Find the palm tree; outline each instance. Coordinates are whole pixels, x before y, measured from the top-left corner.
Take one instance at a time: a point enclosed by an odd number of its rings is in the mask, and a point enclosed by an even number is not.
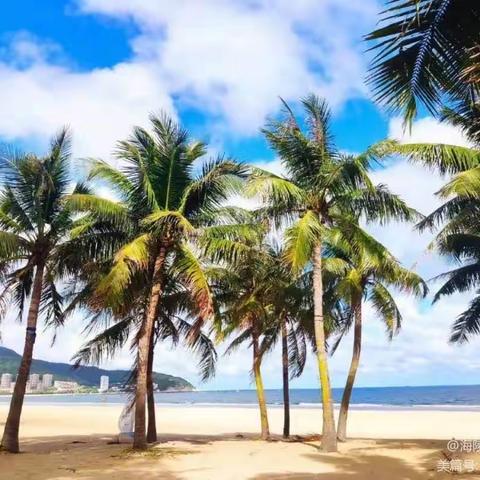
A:
[[[341,406],[338,420],[337,437],[341,442],[346,440],[347,417],[351,396],[360,359],[362,340],[363,307],[364,301],[370,302],[378,318],[385,324],[387,333],[390,340],[397,334],[401,326],[402,316],[388,287],[422,296],[426,296],[427,290],[426,285],[418,275],[407,269],[403,268],[400,264],[385,247],[368,234],[356,228],[353,234],[358,238],[352,239],[343,232],[333,230],[326,240],[326,257],[324,261],[324,267],[326,274],[335,277],[335,292],[337,296],[344,299],[350,306],[353,315],[346,317],[346,321],[339,331],[338,338],[332,349],[332,354],[344,336],[354,322],[353,354],[347,379],[342,398]]]
[[[284,438],[288,438],[290,434],[290,413],[289,380],[300,376],[303,372],[307,357],[308,343],[315,352],[315,344],[313,318],[313,278],[311,269],[302,272],[298,275],[293,275],[288,265],[284,260],[284,251],[274,245],[266,248],[268,254],[265,264],[265,272],[260,282],[263,286],[262,296],[266,311],[271,317],[269,328],[265,330],[262,344],[266,352],[271,351],[280,339],[281,347],[282,371],[282,385],[284,404],[284,417],[283,434]],[[333,287],[334,283],[329,278],[323,279],[327,281],[324,288],[324,313],[327,338],[341,326],[345,324],[350,311],[346,303],[336,297]]]
[[[391,0],[381,19],[382,25],[365,38],[373,44],[372,49],[376,52],[367,81],[373,88],[375,99],[395,111],[402,110],[408,123],[416,116],[419,101],[432,113],[437,113],[447,101],[454,105],[458,102],[471,106],[478,106],[480,58],[478,52],[479,45],[478,32],[480,24],[480,7],[477,2],[465,0]]]
[[[268,331],[272,324],[271,305],[266,301],[265,288],[265,281],[267,277],[268,265],[270,258],[263,242],[263,235],[259,235],[254,241],[246,243],[241,259],[224,267],[213,268],[210,273],[217,307],[217,337],[222,340],[235,332],[240,332],[230,343],[224,354],[229,354],[245,342],[249,342],[252,349],[252,371],[255,383],[260,413],[261,427],[261,439],[269,440],[270,434],[267,409],[261,369],[262,361],[267,350],[268,343],[264,341]]]
[[[89,252],[83,248],[80,235],[76,241],[70,239],[70,232],[82,224],[83,218],[77,219],[68,200],[72,191],[70,173],[70,135],[64,128],[52,140],[49,152],[43,157],[6,150],[0,158],[0,169],[2,181],[0,193],[0,280],[3,286],[0,296],[1,313],[2,317],[12,303],[18,308],[19,320],[23,319],[26,303],[29,301],[24,349],[16,380],[2,441],[2,448],[10,452],[19,452],[19,427],[26,387],[30,370],[39,316],[43,317],[47,325],[60,325],[65,318],[63,311],[65,297],[57,282],[65,280],[76,271],[89,256]],[[73,189],[76,194],[87,193],[86,186],[79,185]],[[93,225],[91,231],[96,232]]]
[[[210,227],[209,236],[199,228],[214,223],[215,209],[239,186],[238,182],[246,173],[245,167],[230,159],[220,158],[205,162],[199,173],[195,174],[195,164],[205,155],[205,144],[197,142],[191,143],[186,131],[165,115],[152,115],[150,119],[152,128],[152,134],[140,127],[135,127],[129,140],[119,142],[116,155],[123,165],[119,171],[103,161],[93,161],[89,179],[100,179],[107,182],[119,198],[119,202],[105,200],[93,195],[75,195],[71,200],[77,208],[103,215],[129,233],[128,239],[114,255],[113,266],[98,284],[91,303],[121,305],[135,273],[141,271],[152,272],[149,282],[148,303],[138,336],[137,382],[136,386],[134,448],[146,449],[145,403],[150,346],[156,317],[164,287],[166,266],[171,265],[189,288],[199,307],[200,318],[206,319],[212,316],[212,303],[210,289],[195,246],[199,241],[201,234],[209,238],[207,247],[213,250],[221,237],[221,228]]]
[[[174,347],[181,344],[192,350],[198,356],[201,379],[205,380],[214,374],[217,355],[212,341],[199,327],[203,321],[199,316],[198,306],[180,280],[170,273],[166,275],[164,290],[160,301],[162,308],[158,310],[150,346],[147,376],[147,409],[148,413],[147,432],[147,441],[151,443],[157,441],[153,379],[153,358],[156,344],[168,342]],[[73,358],[75,365],[96,365],[108,358],[113,358],[117,351],[124,347],[131,337],[131,351],[137,351],[138,332],[144,317],[148,297],[145,291],[149,285],[143,275],[139,275],[130,290],[120,310],[115,312],[102,310],[100,318],[94,310],[91,318],[85,329],[85,333],[92,333],[99,328],[103,328],[77,352]],[[136,373],[137,367],[135,363],[129,378],[125,381],[136,385]],[[91,307],[86,303],[85,307]]]
[[[280,338],[281,344],[282,382],[284,413],[283,437],[288,438],[290,434],[290,391],[289,383],[291,379],[299,377],[303,373],[307,356],[307,344],[314,346],[312,279],[311,271],[292,277],[290,270],[284,261],[282,251],[277,249],[270,249],[271,263],[263,283],[267,302],[271,304],[272,326],[266,333],[265,338],[266,349],[271,350]]]
[[[264,204],[263,212],[274,220],[277,225],[289,225],[285,233],[285,244],[286,257],[293,270],[298,272],[310,264],[313,272],[314,327],[317,359],[321,387],[323,418],[322,449],[326,451],[336,451],[337,445],[325,339],[322,270],[322,247],[324,234],[334,225],[344,223],[343,212],[353,212],[364,215],[369,220],[376,219],[387,220],[393,217],[409,220],[412,216],[411,212],[400,199],[390,194],[384,186],[374,186],[368,176],[369,165],[375,152],[369,149],[366,154],[358,156],[341,155],[335,146],[330,131],[330,113],[326,103],[315,96],[311,95],[301,101],[305,114],[304,123],[299,123],[289,106],[284,102],[283,118],[271,122],[264,131],[268,142],[278,154],[286,171],[285,177],[260,170],[255,170],[249,181],[248,192],[261,198]]]

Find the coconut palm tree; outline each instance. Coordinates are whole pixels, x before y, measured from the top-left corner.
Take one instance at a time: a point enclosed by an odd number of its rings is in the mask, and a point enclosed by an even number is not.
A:
[[[322,449],[326,451],[336,451],[337,447],[327,356],[325,345],[325,327],[323,306],[322,257],[323,237],[332,225],[350,224],[350,220],[344,220],[343,212],[353,212],[364,215],[367,220],[379,219],[383,221],[393,218],[412,219],[412,213],[400,199],[393,195],[382,185],[374,186],[368,176],[368,169],[376,151],[370,150],[359,156],[342,155],[335,146],[330,131],[330,113],[326,103],[313,94],[301,100],[305,115],[303,122],[298,122],[290,107],[285,102],[282,119],[271,121],[264,131],[267,140],[280,157],[285,171],[285,177],[261,170],[255,170],[249,180],[247,191],[252,196],[256,195],[264,202],[263,213],[271,217],[277,225],[288,225],[285,234],[285,247],[286,257],[293,270],[299,272],[308,265],[312,265],[314,301],[314,327],[317,359],[322,395],[323,417]]]
[[[266,351],[272,350],[279,339],[281,343],[282,383],[284,412],[283,437],[288,438],[290,434],[290,390],[289,383],[291,379],[299,377],[303,372],[306,361],[308,343],[314,348],[312,278],[311,271],[303,272],[300,276],[293,275],[283,259],[282,250],[270,249],[271,258],[269,272],[264,281],[266,300],[271,305],[270,310],[272,318],[270,329],[265,333],[264,341]]]
[[[2,286],[0,295],[1,317],[5,314],[9,305],[17,306],[19,319],[23,319],[25,309],[29,301],[26,317],[26,333],[24,349],[16,380],[2,441],[2,448],[11,452],[19,452],[19,427],[25,393],[30,370],[39,317],[43,318],[47,325],[59,325],[65,318],[63,311],[65,302],[64,293],[58,282],[68,280],[90,256],[90,252],[84,248],[83,238],[79,235],[75,241],[70,238],[71,232],[80,226],[84,220],[76,215],[68,200],[72,192],[70,172],[70,135],[64,128],[52,140],[49,152],[44,157],[5,150],[0,157],[0,279]],[[87,194],[87,188],[80,184],[73,189],[74,194]],[[92,225],[90,233],[96,233],[96,227]]]
[[[302,272],[298,275],[293,275],[284,257],[284,251],[276,246],[267,246],[268,255],[265,267],[265,273],[261,281],[263,286],[262,296],[266,311],[271,317],[268,327],[264,333],[262,344],[264,352],[270,352],[280,340],[281,346],[282,374],[282,382],[284,411],[283,438],[288,438],[290,434],[290,410],[289,383],[291,379],[299,377],[303,373],[307,356],[308,344],[315,352],[315,344],[313,318],[313,278],[311,269]],[[324,276],[324,313],[327,337],[346,323],[350,311],[347,304],[337,297],[333,287],[335,282]]]
[[[402,111],[409,122],[416,116],[419,102],[433,113],[438,113],[447,102],[454,105],[458,102],[472,106],[478,105],[480,84],[478,73],[480,69],[478,32],[480,24],[480,7],[477,2],[466,0],[392,0],[382,13],[381,26],[366,36],[376,54],[373,60],[367,82],[372,86],[375,98],[379,102],[394,111]]]
[[[138,336],[137,382],[136,388],[134,449],[146,449],[145,420],[145,403],[150,346],[156,317],[164,287],[165,267],[171,264],[190,290],[200,309],[200,318],[206,319],[212,316],[212,303],[210,289],[195,246],[199,241],[200,234],[209,239],[203,248],[213,251],[223,235],[221,226],[214,228],[215,209],[239,186],[238,182],[246,173],[246,168],[230,159],[222,158],[206,161],[197,174],[196,166],[205,153],[205,144],[197,142],[192,143],[186,131],[165,115],[150,116],[152,133],[140,127],[135,127],[130,138],[119,143],[115,154],[122,164],[119,171],[103,161],[93,161],[89,179],[102,179],[114,190],[120,201],[107,201],[94,195],[76,195],[72,200],[78,209],[101,213],[130,233],[127,241],[116,251],[112,268],[98,284],[92,297],[92,303],[120,305],[129,289],[130,283],[136,272],[152,270],[148,303]],[[208,225],[206,229],[200,231],[201,225]]]
[[[335,294],[349,304],[353,315],[345,317],[346,321],[340,329],[337,339],[332,349],[332,354],[354,322],[353,354],[348,375],[342,398],[337,430],[337,438],[341,441],[346,441],[347,418],[351,396],[360,360],[362,343],[363,305],[366,300],[371,304],[379,320],[385,324],[387,334],[390,341],[400,329],[402,317],[389,287],[423,297],[427,294],[426,284],[418,275],[402,266],[385,247],[366,232],[356,228],[353,233],[357,238],[349,238],[348,232],[332,231],[326,238],[326,257],[323,261],[326,274],[335,277]]]
[[[264,341],[266,333],[272,325],[271,305],[266,302],[265,285],[270,257],[263,241],[265,232],[250,242],[246,242],[240,259],[233,263],[212,269],[210,273],[212,285],[215,295],[217,315],[216,323],[218,340],[223,340],[235,333],[239,333],[228,345],[225,354],[229,354],[245,342],[249,342],[252,349],[252,371],[255,383],[260,413],[261,429],[261,439],[269,440],[270,434],[267,409],[261,369],[262,361],[267,349]]]
[[[157,441],[153,379],[153,365],[154,349],[157,344],[167,342],[173,347],[184,345],[198,356],[200,375],[203,381],[214,375],[217,356],[212,340],[198,327],[203,321],[199,316],[198,306],[185,286],[173,274],[166,274],[165,285],[160,302],[162,306],[157,311],[150,348],[147,375],[147,409],[148,413],[147,430],[147,441],[151,443]],[[138,334],[147,304],[148,297],[145,291],[149,285],[143,275],[138,275],[138,279],[134,282],[124,303],[119,311],[102,312],[101,318],[93,310],[91,318],[85,328],[85,333],[90,334],[101,329],[73,357],[76,366],[83,365],[96,365],[107,359],[111,358],[131,340],[131,350],[135,352],[138,347]],[[135,385],[137,367],[135,363],[129,378],[124,381]],[[84,306],[89,308],[88,302]]]

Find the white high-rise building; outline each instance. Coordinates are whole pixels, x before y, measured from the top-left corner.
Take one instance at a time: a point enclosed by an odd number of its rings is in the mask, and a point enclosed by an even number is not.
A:
[[[109,376],[101,376],[100,379],[100,386],[99,390],[100,392],[104,392],[108,391],[109,387]]]
[[[40,382],[40,375],[38,374],[31,374],[29,380],[30,388],[31,390],[35,390],[38,389]]]
[[[12,375],[9,373],[6,373],[2,374],[0,382],[0,388],[3,390],[10,390],[10,386],[12,382]]]
[[[44,374],[42,378],[42,385],[43,389],[47,389],[52,388],[53,384],[53,375],[51,374]]]

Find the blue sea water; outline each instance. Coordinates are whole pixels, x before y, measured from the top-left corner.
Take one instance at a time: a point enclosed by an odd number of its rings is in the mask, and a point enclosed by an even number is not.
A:
[[[355,388],[352,397],[352,409],[407,409],[468,410],[480,410],[480,385],[472,386],[431,386],[409,387],[387,387]],[[224,406],[247,406],[255,407],[257,402],[255,390],[227,390],[223,391],[200,391],[186,392],[156,393],[155,397],[158,404],[164,404],[182,406],[194,405],[205,406],[213,405]],[[27,395],[26,404],[124,404],[128,399],[128,395],[119,393],[108,393],[106,394],[34,395]],[[320,407],[320,394],[318,389],[292,389],[290,393],[291,406],[296,407]],[[282,390],[266,390],[267,402],[273,407],[281,407],[283,401]],[[341,402],[342,389],[333,389],[335,403]],[[9,403],[9,396],[0,396],[0,404]]]

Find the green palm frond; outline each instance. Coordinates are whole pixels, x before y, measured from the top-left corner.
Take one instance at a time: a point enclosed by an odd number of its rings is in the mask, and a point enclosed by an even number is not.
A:
[[[321,224],[316,214],[312,211],[307,211],[297,222],[286,230],[285,235],[285,257],[291,265],[294,271],[299,271],[306,266],[311,259],[314,248],[325,229]]]
[[[380,184],[372,188],[359,189],[346,196],[345,201],[345,209],[348,203],[351,209],[359,215],[363,215],[367,222],[377,222],[381,224],[385,224],[394,221],[412,222],[421,220],[424,217],[414,209],[410,207],[397,195],[391,193],[385,185]]]
[[[179,212],[178,211],[160,210],[154,212],[146,217],[143,221],[143,224],[147,227],[155,230],[159,232],[179,231],[186,235],[192,235],[195,231],[195,229],[188,219]]]
[[[108,303],[117,304],[121,302],[125,291],[134,272],[147,267],[149,259],[149,252],[148,245],[151,239],[150,234],[143,234],[126,244],[116,253],[113,266],[105,277],[99,283],[95,294],[98,299],[108,299]]]
[[[244,330],[236,337],[230,342],[223,355],[227,355],[231,354],[240,347],[243,343],[247,342],[251,342],[252,334],[252,328],[248,328]]]
[[[290,181],[272,173],[258,168],[253,168],[245,189],[246,196],[251,197],[258,196],[262,202],[271,205],[275,205],[279,204],[283,205],[287,208],[294,208],[299,206],[305,198],[305,192],[300,188]]]
[[[94,159],[88,159],[89,167],[89,172],[88,179],[91,180],[99,179],[105,182],[117,192],[124,200],[127,199],[134,194],[135,187],[126,174],[102,160]]]
[[[203,211],[208,212],[216,212],[228,198],[232,195],[240,192],[247,173],[247,166],[230,159],[222,157],[208,161],[203,164],[201,174],[196,178],[192,182],[185,190],[179,208],[179,210],[187,215],[196,215]]]
[[[458,233],[454,234],[450,234],[437,243],[437,248],[440,254],[447,256],[452,256],[456,261],[471,260],[480,260],[480,236],[472,233]]]
[[[454,145],[422,143],[410,143],[404,144],[391,140],[382,142],[384,155],[401,155],[411,161],[421,165],[429,169],[437,171],[443,175],[451,174],[455,174],[478,166],[480,162],[480,151],[471,148]]]
[[[208,279],[203,265],[198,256],[188,244],[183,243],[178,252],[174,263],[172,267],[177,275],[184,281],[195,300],[201,316],[205,319],[210,318],[213,312],[212,295]]]
[[[0,262],[3,262],[8,259],[18,257],[24,255],[28,250],[28,243],[21,237],[15,233],[0,230]]]
[[[446,222],[451,225],[454,220],[458,221],[459,217],[472,216],[477,216],[478,212],[480,212],[480,208],[476,202],[472,202],[470,199],[454,197],[443,204],[423,219],[417,224],[416,228],[421,232],[427,229],[433,229],[441,225]]]
[[[433,302],[437,302],[442,296],[449,295],[459,292],[464,292],[470,290],[480,283],[480,264],[475,262],[473,263],[469,263],[458,268],[454,269],[435,278],[440,279],[446,278],[447,279],[441,288],[437,292],[434,297]]]
[[[288,357],[289,367],[290,379],[297,378],[301,376],[304,370],[307,358],[307,346],[305,330],[302,327],[302,325],[297,323],[290,328],[287,335],[289,358]]]
[[[375,99],[393,111],[402,111],[407,121],[411,122],[416,115],[419,101],[431,112],[437,113],[446,99],[470,98],[476,85],[464,80],[465,70],[476,60],[471,54],[471,48],[478,46],[478,24],[480,17],[480,10],[477,4],[468,0],[451,1],[447,0],[391,0],[382,15],[381,26],[366,36],[376,54],[370,68],[368,83],[372,86]]]
[[[480,334],[480,298],[477,291],[477,296],[471,301],[467,309],[458,316],[453,325],[450,340],[451,343],[460,343],[460,344],[468,342],[470,336]]]
[[[393,297],[387,289],[380,283],[376,283],[371,289],[369,299],[372,305],[382,321],[384,322],[387,334],[390,340],[397,334],[401,327],[402,317]]]
[[[125,225],[128,221],[128,213],[124,205],[120,203],[91,194],[73,194],[66,197],[66,207],[75,212],[87,212],[95,216],[95,220],[102,222],[110,222],[114,225]]]
[[[184,337],[188,339],[188,346],[198,356],[198,365],[202,381],[205,381],[214,376],[216,368],[216,364],[218,356],[213,342],[206,334],[201,331],[195,323],[193,324],[181,319],[177,319],[177,328]]]
[[[128,340],[132,324],[131,318],[126,318],[116,323],[115,323],[103,331],[85,344],[72,358],[75,366],[86,365],[97,365],[108,358],[112,358],[118,350],[124,346]]]
[[[438,193],[440,197],[445,198],[455,195],[458,198],[473,198],[478,199],[480,195],[480,165],[457,174],[447,184],[442,187]]]

